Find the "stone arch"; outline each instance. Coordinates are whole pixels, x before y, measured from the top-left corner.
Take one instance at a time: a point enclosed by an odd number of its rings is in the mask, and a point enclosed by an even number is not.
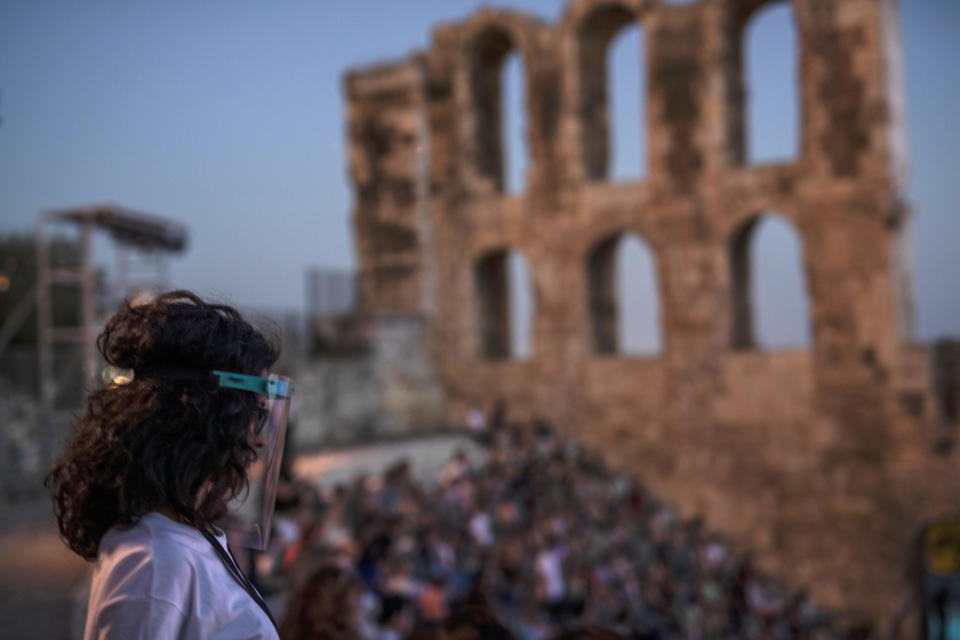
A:
[[[622,230],[606,234],[589,249],[586,256],[587,308],[593,352],[599,355],[646,356],[662,353],[663,333],[658,271],[655,254],[641,235],[631,230]],[[637,258],[626,260],[628,251]],[[632,290],[641,293],[639,298],[632,295]]]
[[[528,360],[532,353],[533,319],[535,308],[531,273],[527,259],[521,251],[507,247],[502,247],[485,251],[474,262],[474,283],[476,306],[476,325],[480,356],[492,360]]]
[[[569,148],[563,150],[563,160],[566,164],[565,169],[574,181],[603,179],[606,175],[610,145],[607,138],[606,74],[599,79],[590,77],[585,83],[583,67],[605,70],[605,57],[610,43],[620,32],[612,27],[607,34],[593,33],[595,46],[590,46],[581,54],[581,37],[585,29],[588,34],[594,31],[590,23],[604,13],[615,24],[626,25],[625,17],[641,28],[643,17],[656,6],[655,0],[572,0],[568,4],[557,26],[556,43],[564,71],[563,102],[563,128],[570,141]],[[602,122],[603,137],[598,145],[585,144],[591,139],[588,132],[594,121]],[[584,94],[595,94],[599,89],[603,91],[602,100],[593,102],[584,112]]]
[[[641,27],[636,10],[622,3],[607,3],[595,7],[580,20],[576,33],[577,71],[579,89],[577,95],[577,110],[580,123],[580,145],[584,174],[588,180],[601,180],[610,178],[612,138],[611,132],[612,110],[608,99],[609,91],[608,75],[610,71],[609,56],[612,43],[625,30],[634,25],[639,31]],[[645,67],[645,57],[639,47],[636,55],[639,61],[638,68],[642,74]],[[646,111],[642,103],[635,117],[641,120],[641,131],[645,130],[642,114]],[[639,138],[632,143],[641,144]],[[645,91],[640,93],[645,99]],[[640,175],[644,173],[641,166]]]
[[[506,143],[503,125],[503,72],[506,61],[513,54],[519,56],[523,70],[522,90],[526,99],[522,109],[529,115],[536,111],[530,107],[532,98],[529,61],[534,53],[533,32],[536,23],[526,16],[487,9],[477,13],[465,25],[464,35],[469,99],[466,105],[472,116],[472,125],[468,132],[474,168],[477,174],[491,183],[495,191],[504,193],[506,185],[505,166]],[[528,166],[532,163],[532,126],[528,126],[522,144]]]
[[[796,160],[800,155],[802,132],[802,97],[800,77],[802,39],[798,13],[794,0],[751,0],[739,3],[736,17],[733,47],[735,51],[737,100],[736,108],[739,125],[736,130],[741,139],[735,143],[742,163],[755,164]],[[763,41],[762,54],[753,52],[748,48],[749,41]],[[777,132],[786,131],[785,137]]]
[[[645,14],[656,6],[656,2],[652,0],[573,0],[568,3],[560,22],[560,27],[563,33],[563,37],[572,43],[575,43],[575,37],[583,22],[590,15],[609,7],[619,7],[633,14],[638,19],[642,19]]]
[[[802,236],[789,218],[777,212],[765,212],[749,216],[733,229],[729,237],[728,247],[730,274],[731,315],[731,349],[740,350],[809,346],[811,326],[810,299],[805,270],[805,260]],[[769,229],[774,229],[774,234],[761,238]]]

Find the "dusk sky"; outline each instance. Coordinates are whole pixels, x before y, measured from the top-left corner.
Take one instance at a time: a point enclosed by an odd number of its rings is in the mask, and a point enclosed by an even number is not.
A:
[[[347,68],[406,55],[429,44],[431,27],[439,21],[463,19],[481,4],[473,0],[388,1],[384,0],[267,2],[247,0],[192,2],[2,0],[0,14],[0,234],[31,233],[37,212],[50,208],[108,202],[177,219],[189,225],[190,250],[172,261],[172,284],[247,306],[302,309],[305,268],[312,265],[352,268],[356,264],[350,227],[351,198],[346,174],[341,76]],[[956,0],[902,0],[901,5],[911,177],[908,195],[917,215],[913,235],[918,338],[960,334],[960,178],[960,3]],[[762,56],[755,81],[771,99],[755,106],[757,127],[751,147],[759,160],[788,153],[796,138],[796,105],[790,89],[790,57]],[[614,44],[614,116],[618,123],[639,110],[641,80],[633,56],[641,37],[634,31]],[[642,132],[628,122],[617,131],[614,175],[629,175],[643,164]],[[747,45],[771,52],[793,44],[786,7],[767,10],[768,26]],[[788,232],[770,224],[769,249],[756,255],[765,273],[775,274],[798,259],[782,250],[792,242]],[[566,4],[558,0],[516,0],[505,4],[555,21]],[[782,290],[775,279],[757,283],[761,297]],[[519,99],[516,79],[507,81],[511,100]],[[518,131],[524,123],[508,116],[510,131]],[[516,65],[507,69],[508,77],[517,77]],[[110,257],[101,243],[97,256]]]

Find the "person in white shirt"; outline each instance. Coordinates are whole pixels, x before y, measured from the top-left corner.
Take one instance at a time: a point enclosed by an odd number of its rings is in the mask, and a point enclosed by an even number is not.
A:
[[[224,377],[257,385],[280,354],[276,340],[268,340],[231,307],[207,303],[188,291],[175,291],[135,307],[129,303],[107,323],[96,344],[107,362],[117,368],[134,370],[132,378],[90,394],[85,411],[77,418],[74,436],[47,476],[62,539],[80,556],[95,563],[84,637],[88,639],[278,639],[276,625],[268,608],[228,551],[224,533],[213,524],[228,513],[228,503],[246,487],[248,470],[263,445],[265,423],[276,427],[263,394],[251,392],[254,387],[224,383]]]
[[[91,589],[90,602],[84,638],[127,638],[131,639],[190,638],[232,639],[237,638],[277,638],[276,632],[270,619],[226,568],[207,540],[193,527],[154,511],[144,514],[134,526],[129,528],[112,528],[102,537]],[[222,533],[216,535],[217,542],[226,548],[226,540]]]
[[[479,436],[486,430],[486,417],[483,411],[477,407],[472,407],[467,411],[466,422],[469,431],[475,436]]]
[[[468,523],[468,529],[476,545],[481,548],[487,548],[493,545],[495,541],[494,535],[492,529],[492,520],[488,512],[478,507],[475,510]]]

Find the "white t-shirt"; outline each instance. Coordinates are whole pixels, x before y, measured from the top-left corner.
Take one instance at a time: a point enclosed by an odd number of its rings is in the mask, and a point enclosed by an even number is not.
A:
[[[174,521],[158,513],[147,513],[137,524],[127,528],[112,528],[102,538],[92,581],[84,638],[88,640],[152,640],[157,639],[278,640],[277,633],[266,614],[232,575],[207,539],[195,528]],[[221,545],[227,544],[222,532],[217,538]]]
[[[556,549],[543,549],[537,555],[535,561],[536,568],[545,590],[545,601],[552,602],[562,599],[565,593],[565,586],[561,558]]]
[[[477,511],[470,520],[468,526],[475,543],[482,548],[490,547],[494,542],[494,536],[491,527],[491,519],[489,514],[484,511]]]
[[[469,430],[475,434],[478,434],[484,431],[486,427],[486,419],[482,410],[475,408],[473,408],[468,411],[466,421]]]

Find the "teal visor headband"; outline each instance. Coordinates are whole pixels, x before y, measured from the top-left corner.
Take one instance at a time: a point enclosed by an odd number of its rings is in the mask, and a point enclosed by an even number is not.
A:
[[[291,398],[296,388],[285,379],[269,378],[214,370],[210,372],[218,378],[220,387],[254,392],[275,398]]]

